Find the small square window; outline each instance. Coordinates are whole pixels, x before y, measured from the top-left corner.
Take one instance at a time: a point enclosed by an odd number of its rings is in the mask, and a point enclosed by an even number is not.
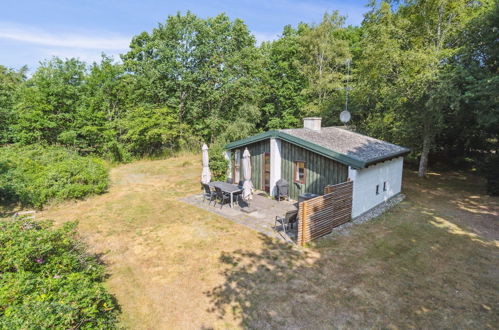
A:
[[[383,191],[387,191],[387,183],[388,182],[384,181],[383,186]]]
[[[295,182],[303,184],[305,183],[305,165],[306,163],[302,161],[295,161],[294,181]]]
[[[381,187],[378,185],[376,185],[376,195],[380,194],[379,193],[379,189]]]

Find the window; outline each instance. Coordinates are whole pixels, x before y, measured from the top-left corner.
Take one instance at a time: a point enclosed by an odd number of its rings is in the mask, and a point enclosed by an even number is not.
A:
[[[306,176],[305,175],[305,167],[306,163],[302,161],[295,161],[294,181],[295,182],[304,184]]]
[[[387,183],[388,182],[384,181],[383,186],[383,191],[387,191]]]
[[[379,193],[379,188],[380,188],[379,184],[377,185],[376,186],[376,195],[380,194]]]

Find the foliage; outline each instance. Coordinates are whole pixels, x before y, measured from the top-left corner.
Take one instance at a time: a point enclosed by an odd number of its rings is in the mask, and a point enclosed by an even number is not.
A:
[[[497,27],[499,23],[499,4],[497,3],[484,4],[484,14],[475,17],[459,35],[456,41],[461,47],[457,53],[451,59],[452,69],[449,73],[449,89],[455,96],[452,100],[452,111],[445,112],[444,117],[447,127],[438,137],[444,141],[445,148],[438,150],[441,162],[449,162],[450,159],[461,162],[470,156],[480,164],[488,163],[484,159],[491,157],[499,152],[499,93],[496,93],[499,89],[499,47],[496,41],[499,36],[499,31]]]
[[[461,46],[455,40],[471,20],[483,11],[483,3],[473,1],[453,0],[428,0],[424,1],[404,1],[392,7],[389,2],[382,1],[380,5],[373,5],[364,22],[365,29],[364,48],[356,71],[359,90],[356,96],[362,99],[365,111],[361,120],[362,126],[375,136],[385,135],[392,141],[407,145],[420,155],[420,176],[425,175],[430,151],[435,148],[436,137],[446,129],[444,118],[446,113],[454,111],[455,105],[454,101],[458,95],[452,84],[452,67],[449,62]]]
[[[480,170],[486,179],[487,183],[486,188],[487,193],[494,196],[499,196],[499,154],[495,153],[490,155],[484,159],[480,167]]]
[[[123,65],[104,55],[99,63],[87,64],[78,60],[53,58],[41,64],[31,78],[25,79],[25,70],[15,71],[0,67],[0,143],[63,145],[84,155],[96,155],[118,162],[125,162],[138,157],[166,155],[175,150],[198,146],[201,141],[220,144],[265,130],[301,126],[303,116],[322,115],[324,125],[336,125],[345,101],[346,60],[352,59],[351,90],[349,104],[353,117],[351,124],[363,133],[412,148],[411,159],[419,158],[420,174],[424,175],[428,166],[438,162],[451,166],[479,166],[485,158],[497,151],[499,116],[498,98],[499,78],[497,63],[498,3],[491,0],[406,0],[402,1],[369,1],[370,9],[360,27],[344,26],[344,19],[338,12],[326,13],[319,24],[300,23],[295,27],[285,26],[279,39],[258,45],[242,19],[232,20],[224,14],[204,19],[190,12],[170,16],[150,32],[144,32],[134,37],[127,53],[121,55]]]
[[[221,134],[227,125],[238,118],[242,104],[255,104],[259,91],[258,73],[261,68],[260,61],[260,53],[254,45],[255,40],[241,20],[230,21],[226,15],[222,14],[212,18],[202,19],[189,12],[185,15],[169,16],[165,24],[160,24],[150,33],[144,32],[133,39],[128,53],[122,56],[126,68],[138,78],[143,93],[144,101],[157,107],[166,106],[172,110],[180,122],[186,124],[208,141]]]
[[[114,300],[101,283],[104,278],[104,270],[94,257],[86,253],[84,246],[77,236],[76,223],[66,223],[62,228],[54,229],[49,221],[41,222],[21,219],[0,222],[0,328],[80,328],[84,329],[99,328],[114,328],[116,320],[118,308]]]
[[[104,56],[100,64],[94,63],[86,73],[85,80],[85,92],[82,96],[75,110],[74,125],[74,131],[77,139],[74,147],[82,154],[96,153],[115,161],[124,161],[129,160],[129,156],[124,149],[121,139],[122,132],[120,126],[120,120],[126,116],[128,110],[136,106],[134,90],[137,86],[134,77],[124,74],[123,65],[113,63],[112,58]],[[117,149],[121,152],[116,155]]]
[[[210,146],[209,151],[209,165],[213,181],[225,181],[227,177],[227,169],[228,163],[224,156],[225,152],[223,146],[224,144],[219,141]]]
[[[0,65],[0,144],[11,142],[13,138],[12,133],[12,126],[15,121],[15,112],[12,110],[15,103],[15,95],[18,89],[26,78],[25,74],[28,68],[24,67],[18,72]]]
[[[59,200],[77,198],[82,198],[91,194],[103,193],[108,187],[108,170],[104,163],[98,159],[80,156],[73,152],[60,147],[52,147],[30,146],[26,147],[16,146],[0,147],[0,195],[2,199],[12,202],[19,202],[24,205],[29,205],[40,207],[52,200]]]
[[[261,104],[263,127],[266,129],[271,129],[291,127],[297,127],[299,124],[300,113],[306,102],[307,98],[301,92],[307,82],[306,78],[300,70],[300,63],[303,51],[300,41],[300,31],[304,28],[300,27],[297,30],[288,25],[284,27],[281,38],[269,43],[263,43],[261,47],[265,60],[265,73],[262,77],[265,88],[262,94]]]
[[[310,100],[304,110],[307,116],[314,115],[319,115],[329,109],[331,99],[334,95],[343,90],[345,79],[343,69],[346,63],[351,57],[347,41],[342,39],[340,32],[343,26],[345,19],[336,11],[331,14],[325,13],[322,21],[319,25],[310,27],[305,25],[300,39],[303,49],[303,60],[300,64],[300,69],[309,82],[302,91]]]
[[[18,97],[19,101],[15,107],[18,117],[15,127],[16,139],[23,144],[40,143],[48,143],[52,144],[60,142],[66,145],[75,145],[77,136],[74,125],[74,116],[78,101],[83,93],[85,63],[75,59],[65,61],[55,58],[42,63],[31,79],[20,89]]]
[[[179,123],[178,119],[170,109],[166,108],[162,108],[156,109],[152,108],[138,107],[128,112],[122,123],[123,130],[124,134],[122,139],[132,155],[141,156],[158,154],[166,149],[171,150],[178,149],[180,139],[184,136],[188,136],[188,127]]]

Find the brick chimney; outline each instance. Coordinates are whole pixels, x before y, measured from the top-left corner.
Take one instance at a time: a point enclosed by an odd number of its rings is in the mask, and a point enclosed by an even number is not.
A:
[[[308,117],[303,119],[303,123],[304,123],[303,127],[308,129],[320,132],[321,128],[321,122],[322,118],[320,117]]]

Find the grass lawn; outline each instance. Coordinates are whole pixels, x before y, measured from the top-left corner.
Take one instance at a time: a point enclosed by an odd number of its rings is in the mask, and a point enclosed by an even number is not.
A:
[[[65,203],[49,207],[39,216],[57,221],[80,220],[79,228],[95,253],[99,253],[107,264],[110,275],[107,284],[121,305],[123,326],[142,329],[177,328],[331,328],[335,327],[432,328],[495,328],[499,323],[499,199],[483,196],[483,182],[475,177],[457,173],[433,174],[429,180],[418,179],[412,172],[406,172],[404,186],[407,199],[384,216],[364,224],[355,226],[345,235],[333,235],[317,241],[306,249],[298,249],[271,239],[216,215],[177,201],[180,197],[199,192],[200,156],[184,155],[170,160],[140,161],[112,169],[112,184],[109,193],[82,201]]]

